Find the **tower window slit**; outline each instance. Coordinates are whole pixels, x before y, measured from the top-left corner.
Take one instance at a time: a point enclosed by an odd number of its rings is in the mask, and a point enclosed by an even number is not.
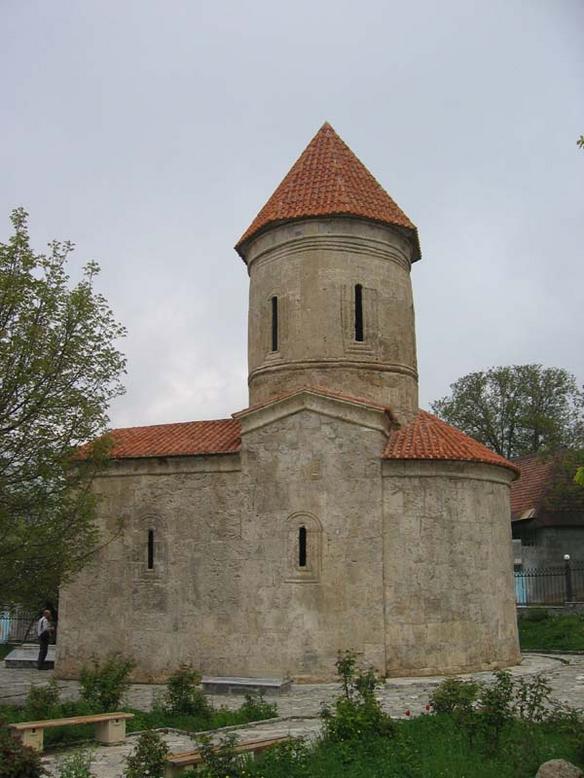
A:
[[[300,526],[298,533],[298,564],[300,568],[305,568],[307,564],[307,531],[305,526]]]
[[[148,532],[147,555],[147,566],[150,571],[154,568],[154,530],[150,529]]]
[[[273,351],[278,351],[278,299],[275,295],[271,299],[271,305],[272,327],[271,338],[272,342],[271,349]]]
[[[362,342],[364,339],[363,316],[363,289],[361,284],[357,284],[355,287],[355,340]]]

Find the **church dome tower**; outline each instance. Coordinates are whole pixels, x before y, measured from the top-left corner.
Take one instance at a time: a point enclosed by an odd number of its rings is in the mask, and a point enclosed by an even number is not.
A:
[[[416,357],[414,312],[410,276],[411,264],[421,258],[416,228],[327,122],[319,130],[237,244],[236,249],[246,263],[250,277],[248,352],[250,405],[261,403],[303,386],[318,386],[389,406],[400,422],[409,422],[418,411],[418,381]]]

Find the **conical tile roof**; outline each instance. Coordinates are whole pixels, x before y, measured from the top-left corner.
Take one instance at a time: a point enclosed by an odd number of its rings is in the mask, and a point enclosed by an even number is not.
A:
[[[269,225],[309,217],[343,215],[360,217],[402,228],[410,232],[415,246],[414,261],[421,258],[416,227],[337,134],[327,121],[319,130],[238,242],[235,248],[243,256],[242,245]]]
[[[420,410],[412,422],[401,429],[393,431],[390,435],[382,458],[397,460],[432,460],[476,462],[497,465],[510,469],[519,476],[519,469],[509,461],[459,430],[426,411]]]

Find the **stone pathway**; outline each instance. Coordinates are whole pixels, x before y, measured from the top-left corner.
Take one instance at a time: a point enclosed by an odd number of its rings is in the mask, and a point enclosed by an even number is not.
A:
[[[314,737],[318,734],[320,723],[318,717],[321,703],[333,701],[338,692],[338,684],[293,685],[289,693],[268,700],[277,702],[279,719],[261,723],[245,725],[234,730],[241,740],[284,735]],[[584,708],[584,655],[531,655],[525,655],[521,665],[510,670],[514,676],[531,676],[542,672],[549,678],[554,698],[574,706]],[[389,678],[378,694],[384,709],[394,717],[402,717],[408,709],[413,716],[422,713],[434,688],[442,681],[443,677]],[[52,671],[38,671],[34,669],[7,669],[0,662],[0,704],[20,704],[31,686],[46,683],[53,675]],[[92,769],[97,778],[120,778],[123,773],[124,758],[133,748],[136,736],[130,735],[125,745],[110,747],[94,747]],[[134,708],[149,710],[153,700],[163,687],[143,684],[133,684],[128,695],[128,703]],[[189,750],[197,745],[192,738],[182,733],[170,731],[165,737],[172,751]],[[237,708],[243,703],[243,697],[239,695],[208,695],[215,707]],[[63,699],[75,699],[78,695],[78,683],[74,681],[59,681]],[[58,776],[58,763],[62,755],[48,753],[43,760],[51,776]],[[492,673],[477,673],[460,677],[486,681],[492,678]]]

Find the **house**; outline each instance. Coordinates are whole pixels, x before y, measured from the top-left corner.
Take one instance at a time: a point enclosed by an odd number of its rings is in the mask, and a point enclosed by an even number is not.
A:
[[[565,555],[569,555],[572,562],[584,562],[584,488],[574,484],[572,479],[574,467],[570,465],[569,452],[562,450],[550,455],[534,454],[514,459],[513,463],[520,469],[521,477],[511,485],[512,538],[519,543],[515,555],[516,569],[536,569],[563,565]]]
[[[110,467],[95,482],[103,531],[115,536],[60,595],[60,634],[56,669],[58,677],[75,677],[91,656],[117,651],[136,659],[136,680],[160,681],[186,661],[207,675],[288,676],[300,681],[332,680],[338,650],[352,649],[383,675],[454,673],[498,668],[519,662],[509,519],[510,484],[517,476],[516,466],[418,407],[418,378],[411,268],[421,257],[417,228],[327,123],[317,133],[235,247],[250,278],[248,331],[249,405],[229,418],[114,430]],[[121,519],[125,530],[114,535]]]

